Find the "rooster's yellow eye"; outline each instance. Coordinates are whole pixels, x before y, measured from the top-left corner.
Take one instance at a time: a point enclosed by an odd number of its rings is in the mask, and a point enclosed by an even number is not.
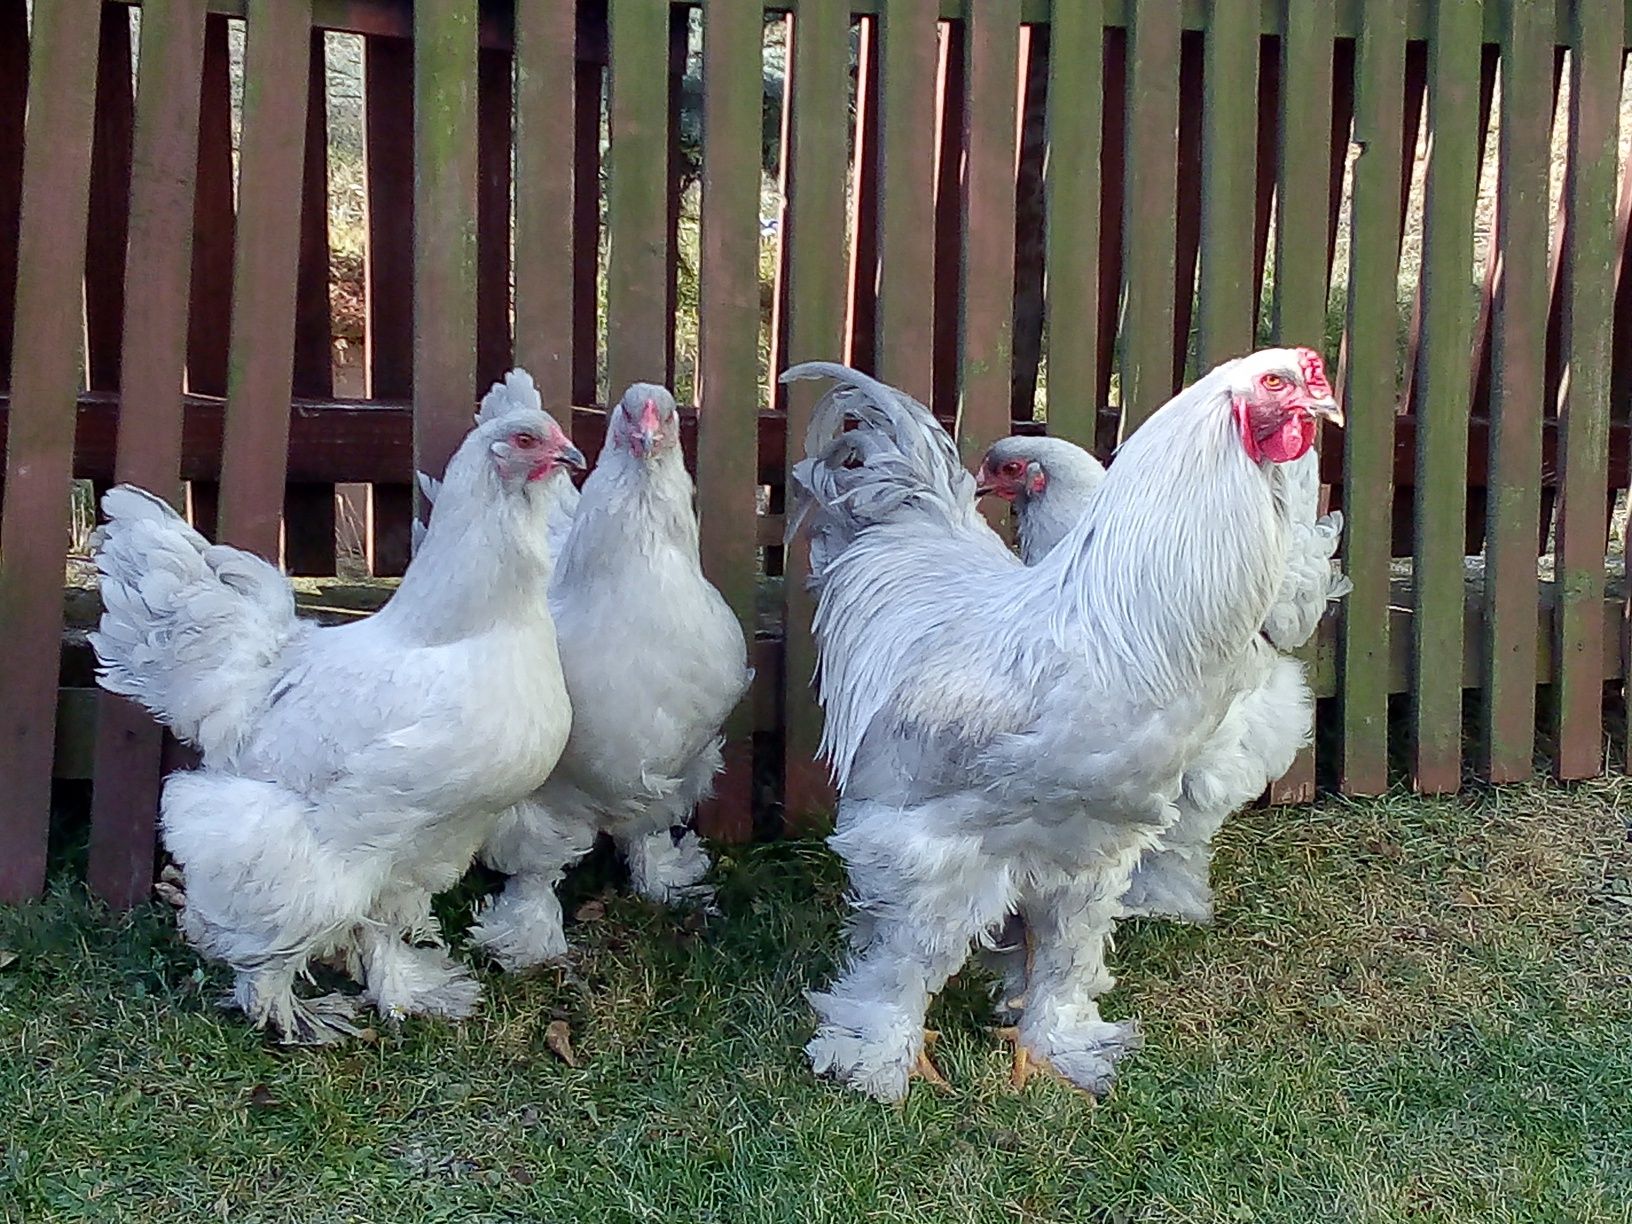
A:
[[[1267,374],[1261,381],[1265,390],[1273,392],[1285,389],[1289,382],[1283,377],[1276,374]]]

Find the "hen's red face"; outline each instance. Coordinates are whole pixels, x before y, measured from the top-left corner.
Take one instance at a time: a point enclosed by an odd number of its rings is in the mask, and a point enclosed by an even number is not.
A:
[[[1022,458],[1011,458],[994,463],[992,455],[988,454],[976,476],[978,496],[994,495],[1012,503],[1022,496],[1037,496],[1047,485],[1047,476],[1040,464],[1030,463]]]
[[[1236,396],[1234,410],[1242,445],[1254,462],[1287,462],[1302,457],[1314,443],[1318,430],[1317,416],[1343,423],[1318,353],[1308,349],[1297,349],[1295,367],[1270,369],[1258,375],[1249,392]]]
[[[551,427],[547,432],[521,427],[507,435],[503,444],[507,452],[500,457],[501,467],[509,473],[520,474],[524,471],[527,482],[542,479],[563,465],[582,471],[585,465],[585,458],[558,427]]]

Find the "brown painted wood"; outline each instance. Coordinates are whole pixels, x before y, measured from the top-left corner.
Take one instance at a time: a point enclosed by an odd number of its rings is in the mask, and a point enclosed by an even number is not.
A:
[[[226,426],[222,464],[221,539],[275,561],[279,558],[289,419],[283,407],[291,398],[307,97],[307,72],[310,47],[310,0],[291,0],[288,4],[253,8],[246,33],[244,103],[240,157],[240,201],[234,269]]]
[[[927,403],[942,420],[955,419],[959,395],[958,368],[962,274],[962,175],[965,123],[966,26],[961,21],[944,25],[936,77],[935,192],[934,320],[932,397]]]
[[[877,365],[880,377],[927,404],[932,399],[934,358],[936,229],[935,174],[936,143],[924,135],[935,130],[938,32],[933,0],[891,0],[881,15],[880,150],[878,225]]]
[[[101,390],[117,390],[121,356],[121,334],[124,312],[124,270],[128,228],[134,106],[130,12],[120,4],[103,4],[98,35],[97,101],[92,153],[86,263],[85,304],[86,361],[89,387]]]
[[[207,17],[202,71],[190,290],[187,385],[191,393],[222,397],[226,394],[233,268],[236,229],[228,25],[226,17],[213,14]],[[189,519],[196,528],[213,539],[218,531],[220,488],[215,482],[188,492]]]
[[[149,0],[143,13],[141,62],[144,66],[136,104],[129,206],[130,237],[123,270],[124,282],[141,290],[126,300],[116,472],[116,477],[181,503],[182,395],[187,341],[193,205],[205,23],[205,0]],[[127,908],[145,899],[152,881],[160,776],[161,728],[137,703],[111,693],[98,692],[88,878],[91,890],[115,908]]]
[[[1098,360],[1093,403],[1100,406],[1109,402],[1112,378],[1119,357],[1120,309],[1123,265],[1123,225],[1126,188],[1127,38],[1125,29],[1111,28],[1104,31],[1104,66],[1101,165],[1102,180],[1099,233],[1098,316]],[[1116,422],[1108,424],[1102,416],[1096,428],[1096,451],[1103,459],[1117,446],[1120,429],[1120,413]]]
[[[573,5],[534,0],[517,6],[516,177],[528,189],[517,193],[515,203],[515,359],[533,375],[546,408],[556,411],[573,400],[573,294],[564,288],[573,282],[575,164],[573,143],[575,127],[576,17]]]
[[[1202,33],[1190,30],[1181,35],[1178,77],[1178,107],[1177,182],[1191,188],[1176,192],[1172,373],[1170,394],[1185,383],[1191,345],[1197,288],[1197,273],[1202,233],[1202,191],[1196,188],[1202,183],[1202,116],[1204,108],[1204,45]],[[1158,405],[1167,399],[1166,393],[1154,402]]]
[[[699,287],[699,392],[697,470],[701,555],[704,571],[734,611],[750,644],[756,629],[756,509],[758,450],[759,231],[762,85],[758,75],[731,71],[729,66],[759,59],[763,15],[755,0],[710,0],[704,10],[704,104],[707,121],[704,144]],[[699,811],[698,826],[705,835],[729,841],[747,841],[753,834],[753,708],[746,698],[725,723],[726,761],[713,798]]]
[[[502,377],[512,364],[510,265],[511,249],[511,163],[512,59],[505,51],[483,48],[478,55],[478,126],[476,358],[476,387],[480,391]]]
[[[1050,71],[1051,32],[1048,26],[1022,26],[1020,38],[1020,84],[1014,249],[1015,286],[1013,310],[1014,321],[1010,416],[1029,420],[1036,414],[1038,381],[1044,342],[1046,221],[1047,87]]]
[[[478,49],[476,0],[443,0],[414,6],[414,326],[415,467],[438,478],[471,426],[472,407],[476,400],[475,349],[477,318]]]
[[[7,781],[0,793],[0,904],[38,896],[44,884],[57,692],[56,667],[41,664],[58,656],[63,620],[61,589],[64,542],[67,538],[79,348],[100,6],[92,0],[64,0],[35,8],[24,156],[14,343],[11,401],[14,406],[7,442],[3,517],[0,521],[0,638],[7,646],[0,654],[0,776]]]
[[[18,230],[23,160],[24,117],[28,86],[28,12],[25,0],[0,0],[0,392],[9,387],[18,250]]]
[[[574,136],[574,183],[572,303],[573,348],[572,365],[572,400],[577,404],[598,400],[601,159],[600,151],[604,63],[585,62],[581,56],[575,73]],[[604,4],[597,28],[591,5],[579,4],[579,44],[597,33],[605,41]]]
[[[311,33],[307,85],[306,130],[303,161],[292,388],[296,396],[328,399],[333,393],[333,330],[331,313],[328,196],[328,141],[325,34],[315,30]],[[336,567],[336,515],[334,486],[302,484],[285,487],[283,560],[289,573],[304,575],[333,575]]]
[[[851,207],[849,211],[849,274],[846,292],[845,363],[870,374],[877,370],[877,329],[880,142],[880,63],[879,24],[876,18],[862,18],[858,24],[858,61],[855,102],[855,132],[851,165]]]

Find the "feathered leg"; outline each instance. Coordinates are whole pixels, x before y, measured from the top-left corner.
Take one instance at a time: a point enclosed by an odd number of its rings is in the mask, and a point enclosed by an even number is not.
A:
[[[713,891],[702,882],[711,866],[709,854],[695,831],[686,828],[677,839],[674,829],[665,828],[653,833],[619,840],[618,844],[629,869],[631,886],[639,895],[665,905],[683,901],[707,902]]]
[[[234,992],[226,1003],[242,1011],[256,1028],[270,1028],[284,1045],[330,1045],[358,1034],[359,1030],[353,1022],[357,1011],[356,1000],[344,995],[333,994],[307,999],[300,998],[294,992],[295,980],[305,963],[302,958],[281,958],[276,962],[254,970],[240,970],[236,973]]]
[[[368,923],[360,934],[366,997],[387,1019],[399,1020],[408,1015],[421,1014],[460,1020],[473,1014],[481,998],[481,986],[466,967],[453,960],[441,946],[416,946],[405,939],[406,932],[398,926]]]
[[[567,868],[590,850],[596,838],[595,826],[584,818],[556,814],[538,804],[530,802],[518,805],[505,815],[498,831],[481,855],[490,865],[511,875],[500,894],[479,904],[469,937],[505,970],[517,971],[535,967],[564,956],[568,950],[556,888]]]
[[[1030,969],[1025,1009],[1018,1026],[1016,1080],[1023,1085],[1029,1063],[1041,1064],[1097,1098],[1107,1096],[1115,1081],[1115,1063],[1141,1043],[1135,1024],[1106,1022],[1100,1016],[1096,1000],[1115,984],[1104,958],[1131,868],[1131,856],[1113,871],[1094,873],[1032,893],[1021,905],[1027,924]]]

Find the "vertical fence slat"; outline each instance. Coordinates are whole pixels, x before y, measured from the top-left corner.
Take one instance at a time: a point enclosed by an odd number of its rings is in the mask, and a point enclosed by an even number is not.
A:
[[[0,655],[0,774],[7,782],[0,794],[0,904],[37,897],[44,884],[58,678],[55,662],[61,649],[63,556],[69,528],[68,484],[71,476],[81,340],[81,286],[84,273],[99,6],[94,0],[63,0],[35,7],[22,184],[20,236],[3,516],[0,520],[0,641],[7,643]]]
[[[1035,420],[1044,339],[1046,226],[1046,89],[1051,57],[1048,26],[1035,24],[1021,26],[1019,46],[1019,93],[1016,168],[1016,216],[1014,228],[1014,330],[1010,414],[1015,420]]]
[[[758,464],[759,209],[761,166],[761,73],[740,70],[743,64],[759,64],[763,16],[756,0],[707,0],[704,10],[704,130],[700,284],[698,487],[703,568],[737,615],[749,643],[754,641],[756,614],[756,491]],[[752,701],[746,697],[726,723],[726,768],[698,822],[705,835],[743,841],[752,835]]]
[[[1329,289],[1328,221],[1330,205],[1330,115],[1334,99],[1333,38],[1334,0],[1282,0],[1283,29],[1279,73],[1279,140],[1276,158],[1277,202],[1273,327],[1276,344],[1324,348]],[[1313,800],[1315,789],[1314,750],[1303,749],[1287,774],[1270,786],[1272,803],[1298,803]],[[1313,664],[1319,639],[1308,644],[1299,656],[1308,666]]]
[[[293,391],[298,396],[326,399],[333,395],[333,331],[330,295],[328,184],[328,134],[325,35],[319,29],[311,32],[307,76],[307,99],[297,283]],[[334,484],[302,482],[286,484],[284,502],[284,563],[290,574],[333,575],[336,569],[336,513]]]
[[[1127,75],[1128,44],[1127,31],[1119,26],[1103,30],[1103,79],[1100,175],[1098,320],[1099,356],[1093,395],[1096,411],[1109,406],[1113,377],[1118,358],[1124,244],[1124,208],[1127,144],[1124,130],[1128,106]],[[1096,429],[1096,450],[1103,456],[1115,449],[1122,424],[1121,415],[1105,413]]]
[[[788,317],[787,364],[835,357],[843,350],[845,262],[843,258],[848,130],[848,13],[824,0],[798,0],[792,31],[790,142],[784,152],[790,183],[787,222],[787,278],[790,301],[799,305]],[[826,772],[815,760],[822,719],[810,688],[816,658],[810,630],[813,602],[804,585],[808,559],[806,545],[798,543],[787,549],[784,577],[787,613],[785,641],[785,808],[790,829],[808,829],[825,818],[832,799]],[[811,411],[822,388],[803,381],[787,388],[787,462],[790,467],[801,456]]]
[[[878,20],[865,16],[858,21],[854,140],[850,179],[852,206],[849,219],[850,266],[846,292],[845,363],[864,372],[876,372],[877,352],[878,232],[879,220],[880,58]]]
[[[141,485],[181,506],[182,384],[185,370],[201,74],[205,40],[205,0],[145,0],[141,32],[141,73],[136,104],[130,196],[130,238],[124,268],[124,282],[140,291],[126,298],[116,472],[118,480]],[[154,865],[155,817],[159,800],[161,729],[138,704],[112,693],[99,693],[88,876],[91,889],[111,905],[124,909],[147,896]]]
[[[1388,619],[1389,614],[1396,359],[1398,342],[1397,273],[1400,239],[1401,148],[1403,139],[1406,8],[1403,0],[1367,0],[1356,62],[1354,141],[1360,148],[1353,170],[1347,348],[1342,382],[1348,423],[1345,435],[1345,570],[1355,587],[1346,599],[1340,656],[1343,681],[1341,786],[1349,794],[1379,794],[1387,787]]]
[[[1469,356],[1472,339],[1473,228],[1479,177],[1478,134],[1482,5],[1474,0],[1437,0],[1429,45],[1428,116],[1432,134],[1426,184],[1421,292],[1422,311],[1421,388],[1416,435],[1414,593],[1412,691],[1414,788],[1423,793],[1453,793],[1461,784],[1462,685],[1445,681],[1446,660],[1461,660],[1464,646],[1464,554],[1468,423],[1472,389]]]
[[[1050,34],[1046,238],[1047,355],[1050,391],[1047,403],[1049,432],[1091,449],[1094,445],[1099,403],[1097,375],[1100,347],[1107,340],[1098,329],[1098,297],[1100,226],[1100,165],[1104,77],[1104,17],[1102,0],[1082,0],[1078,3],[1055,6]]]
[[[24,0],[0,0],[0,390],[9,387],[18,249],[18,228],[23,160],[24,117],[29,79],[28,12]]]
[[[571,430],[572,376],[572,294],[566,291],[573,274],[573,240],[576,5],[534,0],[518,5],[516,19],[516,177],[527,189],[517,192],[515,204],[515,346],[517,362],[532,373],[546,407],[558,415],[562,427]]]
[[[957,435],[959,450],[966,464],[977,462],[989,446],[1010,432],[1015,267],[1014,256],[1016,135],[1020,20],[1019,0],[989,0],[971,10],[966,36],[967,77],[962,326],[960,336],[961,391]]]
[[[959,392],[958,360],[962,293],[962,177],[965,127],[964,110],[966,23],[958,21],[945,23],[938,49],[936,98],[935,159],[935,220],[933,398],[926,402],[940,417],[955,418]]]
[[[1566,245],[1562,347],[1567,366],[1566,387],[1560,399],[1559,492],[1557,531],[1557,774],[1565,779],[1595,776],[1602,768],[1602,725],[1606,468],[1614,292],[1613,283],[1619,104],[1625,12],[1618,0],[1580,0],[1575,9],[1574,48],[1571,61],[1569,160],[1565,183]]]
[[[1487,504],[1483,717],[1485,773],[1492,782],[1516,781],[1531,775],[1535,743],[1538,587],[1535,545],[1540,504],[1541,439],[1549,286],[1549,217],[1548,167],[1553,109],[1551,74],[1553,33],[1549,14],[1528,0],[1506,0],[1501,58],[1501,112],[1497,240],[1500,271],[1494,315]]]
[[[612,66],[610,100],[607,205],[608,246],[607,307],[609,325],[607,343],[608,402],[615,401],[631,383],[664,381],[669,320],[666,309],[668,117],[668,5],[665,0],[612,0],[609,14]]]
[[[928,405],[932,396],[935,298],[934,142],[925,135],[933,132],[937,49],[937,6],[934,0],[884,0],[880,23],[881,42],[879,216],[879,287],[877,309],[879,376]]]
[[[443,0],[414,6],[415,241],[414,246],[414,410],[415,462],[418,469],[438,476],[469,428],[475,396],[477,153],[477,5],[474,0]]]
[[[1178,81],[1181,19],[1179,0],[1146,0],[1131,10],[1128,48],[1123,241],[1126,295],[1121,332],[1121,392],[1123,437],[1171,397],[1174,354],[1177,200]]]
[[[1202,252],[1198,317],[1198,368],[1205,372],[1223,360],[1250,352],[1254,338],[1257,304],[1253,267],[1256,177],[1256,110],[1259,43],[1256,0],[1211,0],[1206,34],[1201,223]]]
[[[607,53],[605,6],[583,4],[578,11],[578,47],[593,39],[598,42],[598,58],[580,55],[574,76],[573,139],[573,177],[574,181],[572,309],[573,315],[572,402],[580,404],[596,403],[598,395],[601,198],[601,134],[603,86]]]
[[[130,12],[123,5],[105,4],[101,14],[87,238],[85,304],[87,384],[93,390],[117,390],[121,355],[121,329],[124,313],[124,269],[127,237],[134,105],[131,66]]]
[[[307,89],[289,83],[306,81],[310,41],[310,0],[295,0],[285,5],[253,7],[246,33],[239,209],[233,286],[227,404],[223,447],[220,538],[275,561],[279,556],[281,509],[283,505],[292,383]]]
[[[504,376],[512,361],[510,277],[511,273],[512,57],[499,48],[482,48],[478,58],[478,164],[476,384],[479,391]],[[532,187],[528,183],[521,193],[524,197]]]
[[[1197,289],[1197,272],[1201,252],[1202,194],[1194,189],[1176,194],[1172,366],[1168,383],[1175,388],[1184,383],[1190,358]],[[1202,137],[1204,104],[1205,38],[1201,30],[1188,30],[1181,32],[1178,77],[1177,182],[1188,184],[1199,183],[1202,177]]]

